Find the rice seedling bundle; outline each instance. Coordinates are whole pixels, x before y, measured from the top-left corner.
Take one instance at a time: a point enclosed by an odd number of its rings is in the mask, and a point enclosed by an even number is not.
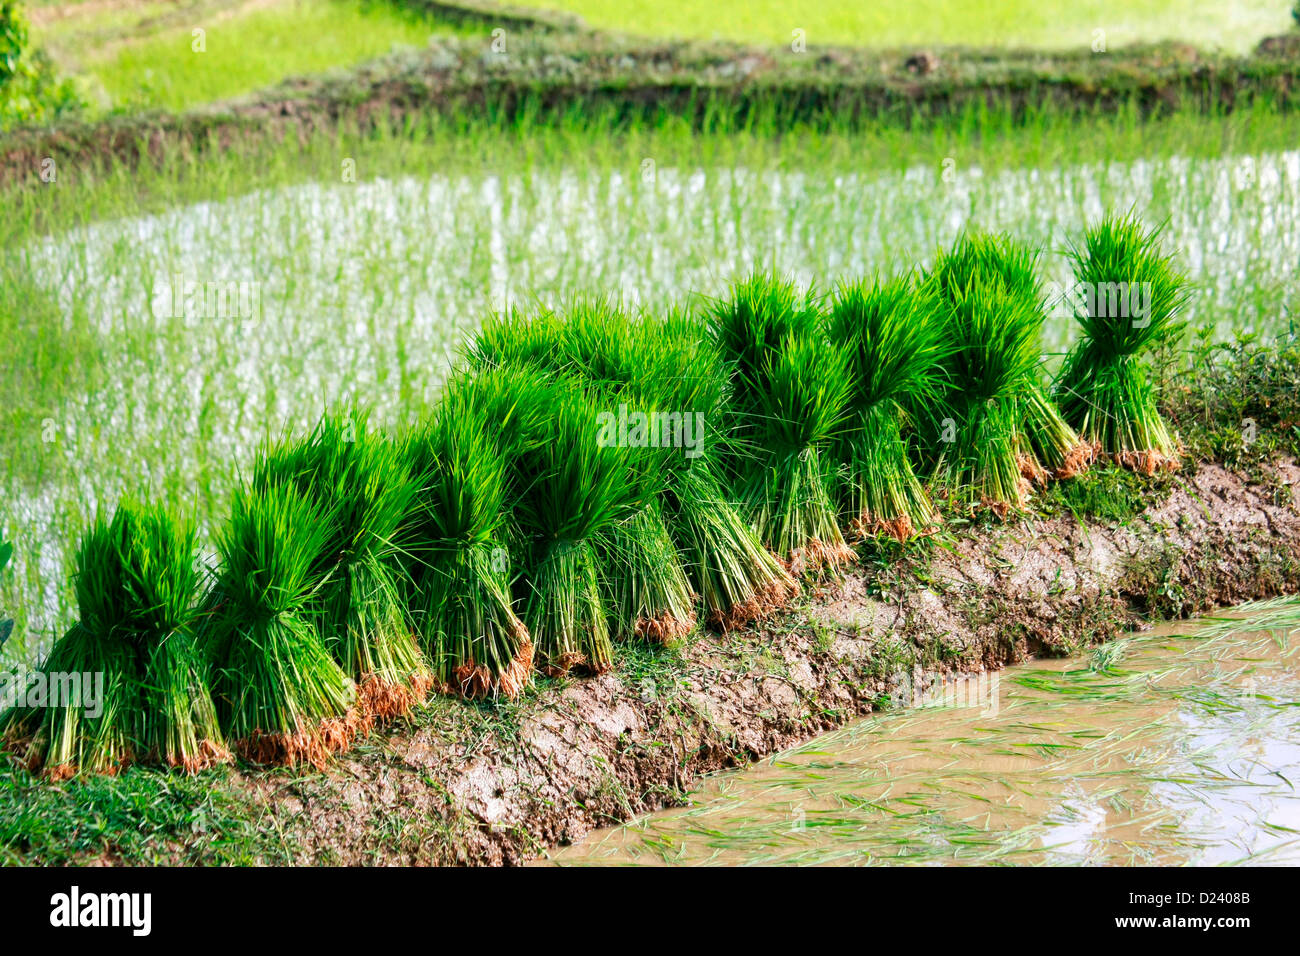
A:
[[[832,496],[824,451],[845,425],[852,385],[846,346],[830,342],[824,335],[818,310],[799,303],[794,285],[775,277],[758,274],[735,285],[730,300],[717,304],[711,312],[711,327],[729,369],[738,450],[730,456],[731,477],[740,499],[746,503],[759,537],[790,565],[793,571],[832,569],[851,562],[855,556],[842,537]]]
[[[1042,316],[1033,302],[1009,291],[1004,285],[977,275],[967,286],[949,288],[944,295],[944,326],[950,351],[946,364],[948,377],[938,420],[930,426],[939,437],[939,457],[936,476],[953,503],[964,509],[987,507],[1000,514],[1025,507],[1029,484],[1022,472],[1020,449],[1021,406],[1033,386],[1038,367],[1038,334]]]
[[[886,533],[902,541],[934,525],[935,515],[932,503],[913,470],[902,430],[908,407],[937,405],[942,391],[943,374],[940,364],[947,350],[947,340],[937,314],[940,304],[931,286],[918,285],[912,273],[887,279],[839,286],[826,316],[830,338],[847,346],[853,384],[850,400],[853,418],[836,444],[846,507],[852,527],[860,534]]]
[[[302,491],[294,481],[261,482],[235,490],[230,521],[219,535],[220,570],[216,589],[220,597],[207,638],[214,671],[214,695],[222,725],[242,756],[259,763],[324,765],[330,754],[344,750],[364,723],[356,708],[356,686],[331,655],[318,630],[321,555],[338,532],[335,508]]]
[[[968,232],[958,238],[953,247],[937,258],[932,277],[940,293],[948,299],[977,280],[1001,286],[1009,295],[1032,302],[1039,316],[1039,331],[1045,317],[1046,297],[1039,275],[1040,250],[1003,235]],[[1066,421],[1052,399],[1051,401],[1036,369],[1026,380],[1021,398],[1018,431],[1019,462],[1022,473],[1032,483],[1043,484],[1048,476],[1066,480],[1087,469],[1094,454],[1093,448]]]
[[[706,324],[685,311],[673,311],[661,322],[641,326],[640,352],[656,356],[655,362],[644,364],[640,388],[658,398],[653,400],[659,407],[696,411],[696,449],[678,454],[663,505],[671,535],[686,560],[687,572],[702,603],[710,626],[725,631],[765,617],[786,606],[801,590],[797,581],[765,545],[725,492],[718,471],[731,452],[728,375],[719,350]]]
[[[368,427],[368,416],[363,410],[348,408],[326,414],[306,438],[281,444],[263,456],[254,470],[253,484],[261,488],[288,482],[321,504],[330,531],[312,565],[320,587],[310,607],[326,646],[358,689],[358,709],[363,720],[387,721],[401,715],[425,698],[433,683],[405,609],[396,555],[402,544],[397,539],[418,488],[399,447]]]
[[[113,773],[131,761],[155,762],[193,772],[230,758],[223,741],[196,637],[200,575],[197,565],[194,528],[161,508],[122,503],[109,521],[97,516],[83,537],[76,558],[76,591],[80,620],[52,649],[40,671],[45,697],[8,711],[1,720],[6,738],[27,764],[59,779],[78,773]]]
[[[652,323],[636,320],[606,300],[587,297],[567,304],[559,330],[558,357],[563,367],[573,369],[581,378],[600,418],[599,442],[625,451],[631,470],[636,509],[631,516],[610,526],[595,542],[615,637],[636,637],[662,643],[688,633],[695,623],[694,595],[679,553],[666,524],[661,505],[684,461],[685,440],[703,441],[695,432],[699,410],[674,404],[663,383],[676,371],[664,360],[671,356],[660,348]]]
[[[549,413],[515,459],[519,492],[512,511],[528,552],[524,620],[535,646],[538,664],[547,674],[561,674],[575,668],[594,673],[609,669],[612,655],[610,628],[599,578],[598,543],[617,525],[641,510],[637,468],[630,462],[627,450],[601,443],[597,409],[577,382],[559,378],[542,396]]]
[[[489,370],[474,378],[454,378],[431,421],[408,437],[406,459],[420,486],[408,520],[415,618],[436,680],[468,698],[499,694],[514,699],[528,686],[533,662],[533,645],[526,628],[515,612],[511,593],[508,516],[510,485],[510,455],[521,449],[505,435],[502,421],[528,414],[515,397],[532,393],[532,382],[520,387],[508,372]],[[528,397],[534,419],[540,418],[540,408]]]
[[[1033,483],[1044,483],[1049,475],[1069,478],[1091,461],[1091,448],[1069,427],[1045,393],[1039,375],[1038,341],[1044,317],[1044,297],[1037,273],[1038,251],[1002,235],[963,233],[949,250],[941,250],[925,280],[942,302],[939,313],[947,340],[946,378],[939,402],[927,406],[913,405],[928,444],[921,446],[926,460],[933,463],[947,497],[960,508],[987,507],[1000,514],[1024,508]]]
[[[739,626],[787,604],[799,586],[760,541],[723,490],[715,473],[720,447],[730,438],[722,426],[726,399],[725,370],[705,325],[676,310],[663,320],[630,317],[599,299],[571,302],[563,318],[549,311],[530,318],[517,313],[490,321],[470,351],[470,364],[484,369],[521,362],[554,373],[577,372],[615,430],[634,421],[629,438],[644,438],[659,454],[637,459],[647,466],[644,510],[618,526],[600,543],[611,605],[619,610],[614,630],[662,640],[687,631],[694,617],[692,590],[702,599],[710,625],[723,628]],[[666,433],[683,441],[664,440]]]
[[[570,301],[561,314],[547,311],[530,319],[518,313],[488,324],[471,352],[472,361],[480,366],[525,365],[559,374],[574,373],[598,412],[601,444],[623,449],[630,465],[638,507],[627,519],[613,524],[593,540],[613,636],[633,636],[664,642],[689,631],[695,622],[694,597],[679,555],[665,525],[658,498],[666,492],[676,449],[663,441],[659,426],[668,421],[669,408],[657,406],[643,385],[656,377],[654,352],[641,349],[642,325],[605,299],[585,298]],[[678,411],[674,420],[680,428],[683,415]]]
[[[1160,245],[1161,228],[1147,230],[1132,213],[1120,216],[1110,215],[1086,231],[1082,245],[1072,245],[1068,252],[1077,286],[1085,294],[1077,318],[1085,334],[1068,355],[1053,389],[1065,418],[1107,455],[1123,465],[1148,474],[1178,466],[1179,445],[1159,413],[1155,394],[1147,376],[1149,355],[1155,348],[1176,342],[1185,326],[1177,317],[1187,299],[1186,279]]]

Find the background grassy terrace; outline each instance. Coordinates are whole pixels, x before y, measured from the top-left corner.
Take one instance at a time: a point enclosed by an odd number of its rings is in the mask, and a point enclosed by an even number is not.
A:
[[[918,72],[907,64],[913,52],[813,47],[805,54],[716,43],[635,41],[595,34],[534,32],[511,38],[504,53],[494,53],[486,36],[439,38],[425,49],[402,52],[346,71],[295,79],[246,99],[178,113],[148,111],[7,134],[0,143],[0,177],[5,182],[31,180],[43,158],[86,160],[109,157],[128,163],[173,149],[192,151],[227,147],[252,135],[273,139],[347,127],[365,131],[401,130],[440,118],[484,117],[504,127],[588,121],[594,129],[685,124],[709,131],[780,130],[795,124],[819,131],[843,131],[884,124],[905,128],[960,124],[987,111],[1012,123],[1032,123],[1043,113],[1069,114],[1134,110],[1144,116],[1188,110],[1214,114],[1247,108],[1258,102],[1280,112],[1293,108],[1300,37],[1279,39],[1242,58],[1174,46],[1135,47],[1099,55],[1087,50],[1056,52],[938,50],[932,71]]]

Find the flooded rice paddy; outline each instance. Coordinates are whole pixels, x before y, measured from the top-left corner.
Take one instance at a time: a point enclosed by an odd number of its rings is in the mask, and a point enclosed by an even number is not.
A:
[[[1131,637],[1097,649],[1090,657],[1025,664],[922,699],[924,706],[875,715],[738,772],[712,777],[693,795],[690,807],[657,813],[631,825],[596,833],[579,844],[551,852],[550,861],[567,865],[660,864],[1299,864],[1300,838],[1300,600],[1250,604],[1232,615]]]
[[[969,222],[1044,243],[1048,277],[1065,281],[1062,243],[1105,210],[1135,205],[1150,222],[1168,218],[1171,238],[1198,287],[1189,320],[1213,325],[1218,336],[1279,329],[1295,306],[1292,280],[1300,254],[1300,152],[1284,152],[1215,160],[1091,161],[1068,167],[990,172],[943,163],[896,172],[831,169],[687,169],[643,161],[637,168],[311,184],[172,209],[160,215],[92,224],[19,249],[34,302],[78,331],[86,385],[40,397],[3,448],[9,467],[0,467],[0,523],[16,546],[15,561],[0,589],[0,610],[19,620],[9,654],[36,656],[73,617],[66,562],[88,512],[140,487],[195,507],[202,523],[221,520],[231,482],[262,439],[313,420],[325,404],[353,395],[374,406],[377,422],[409,421],[435,399],[455,350],[489,308],[596,291],[655,308],[689,293],[718,294],[737,273],[769,264],[821,284],[927,259]],[[1044,353],[1063,351],[1073,336],[1067,318],[1051,318],[1045,332]]]

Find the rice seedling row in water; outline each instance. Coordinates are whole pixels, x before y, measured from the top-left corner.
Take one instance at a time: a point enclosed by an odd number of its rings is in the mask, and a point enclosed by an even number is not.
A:
[[[931,271],[839,287],[826,303],[774,275],[753,274],[703,314],[633,315],[601,299],[575,300],[559,311],[515,312],[490,318],[427,420],[400,437],[373,432],[355,407],[327,413],[312,432],[263,450],[219,537],[220,563],[202,595],[193,532],[156,511],[121,508],[111,523],[94,523],[79,556],[80,623],[51,651],[44,669],[87,669],[106,676],[105,707],[92,716],[77,706],[4,714],[6,738],[55,774],[110,770],[140,756],[193,770],[225,757],[225,740],[254,762],[321,764],[377,720],[401,716],[434,685],[468,696],[523,693],[535,667],[548,674],[608,669],[614,639],[672,640],[694,627],[698,597],[711,624],[731,627],[781,608],[797,593],[799,573],[834,570],[856,559],[840,528],[906,539],[937,520],[921,474],[952,504],[1007,512],[1025,506],[1031,480],[1071,476],[1087,463],[1092,432],[1082,441],[1052,403],[1041,381],[1038,337],[1045,309],[1035,251],[1003,237],[972,233],[941,255]],[[1109,219],[1090,232],[1078,256],[1080,275],[1160,284],[1151,315],[1157,331],[1128,335],[1109,352],[1097,345],[1112,328],[1093,322],[1063,371],[1103,366],[1098,354],[1130,355],[1175,332],[1180,279],[1136,222]],[[1121,462],[1143,468],[1145,459],[1115,453]]]

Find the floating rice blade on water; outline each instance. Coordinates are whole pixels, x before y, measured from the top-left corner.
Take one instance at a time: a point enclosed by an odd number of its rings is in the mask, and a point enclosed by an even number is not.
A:
[[[1177,442],[1159,413],[1156,397],[1147,377],[1146,357],[1156,348],[1176,343],[1185,326],[1177,318],[1187,299],[1186,279],[1160,247],[1161,228],[1146,230],[1134,214],[1108,216],[1086,231],[1081,245],[1072,245],[1068,253],[1083,301],[1077,317],[1085,336],[1070,351],[1054,385],[1054,395],[1066,420],[1106,455],[1122,465],[1147,474],[1176,467],[1180,456]]]
[[[358,684],[358,711],[364,720],[390,721],[425,699],[432,681],[403,604],[396,554],[402,544],[396,540],[417,489],[398,445],[369,430],[366,412],[351,407],[327,414],[307,438],[287,442],[264,455],[254,471],[254,485],[264,487],[277,483],[291,483],[303,494],[317,501],[330,519],[330,532],[314,565],[319,586],[308,609],[313,612],[322,638],[346,674]]]
[[[509,461],[516,449],[493,412],[510,378],[489,370],[472,379],[454,378],[429,425],[416,431],[406,442],[407,460],[421,487],[408,518],[414,614],[436,679],[467,698],[499,694],[515,698],[528,686],[533,662],[533,645],[526,628],[514,610],[511,591],[507,520]]]
[[[792,572],[833,570],[856,559],[843,538],[831,496],[829,466],[823,455],[846,423],[851,386],[846,346],[826,340],[817,310],[799,303],[794,285],[775,277],[757,274],[733,287],[730,300],[716,304],[711,313],[712,330],[730,370],[735,427],[745,444],[745,451],[728,456],[733,485],[746,503],[760,538],[790,565]]]
[[[46,699],[9,711],[0,721],[6,739],[26,764],[58,779],[81,773],[113,773],[131,761],[155,762],[194,772],[229,758],[216,717],[203,660],[196,645],[196,598],[199,586],[194,528],[159,508],[122,503],[108,522],[98,516],[84,535],[77,556],[76,592],[81,620],[54,647],[41,668]]]
[[[913,470],[902,429],[906,406],[933,405],[938,397],[942,373],[940,364],[947,346],[943,326],[936,314],[940,305],[932,287],[918,285],[911,274],[838,287],[826,318],[830,339],[846,346],[854,385],[850,395],[851,416],[847,428],[834,444],[842,506],[851,527],[858,535],[885,533],[903,541],[932,527],[936,517],[931,501]]]
[[[209,632],[214,671],[214,695],[224,728],[242,756],[259,763],[324,765],[330,753],[345,750],[363,722],[356,708],[356,687],[325,646],[316,625],[320,613],[308,607],[321,583],[319,572],[322,554],[335,533],[336,515],[319,501],[312,500],[293,483],[276,482],[235,490],[230,523],[218,536],[221,567],[217,586],[222,597]]]

